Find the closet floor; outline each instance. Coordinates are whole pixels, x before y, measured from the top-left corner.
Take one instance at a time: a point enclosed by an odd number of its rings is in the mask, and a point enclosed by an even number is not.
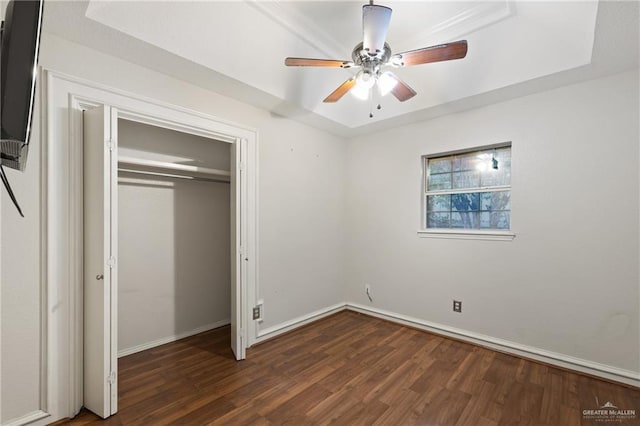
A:
[[[84,410],[75,418],[60,424],[156,425],[165,424],[198,425],[211,423],[233,425],[258,424],[370,424],[393,425],[423,424],[436,425],[562,425],[603,424],[585,416],[582,411],[597,409],[608,401],[623,410],[635,410],[637,417],[620,424],[640,424],[640,390],[599,380],[348,311],[344,311],[247,350],[247,360],[236,363],[229,348],[230,330],[224,327],[122,358],[119,362],[119,413],[104,421]]]

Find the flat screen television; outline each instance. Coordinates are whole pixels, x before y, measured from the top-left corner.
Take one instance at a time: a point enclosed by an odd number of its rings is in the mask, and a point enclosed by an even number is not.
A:
[[[1,59],[0,80],[0,177],[18,210],[22,214],[7,179],[2,166],[24,171],[26,165],[35,97],[36,78],[43,10],[43,0],[10,0],[7,5],[1,29],[1,46],[0,55]]]
[[[1,132],[0,136],[1,144],[0,154],[2,165],[19,170],[24,170],[26,164],[31,127],[35,93],[36,76],[41,28],[42,22],[43,0],[10,0],[7,6],[2,29],[0,86],[1,106]]]

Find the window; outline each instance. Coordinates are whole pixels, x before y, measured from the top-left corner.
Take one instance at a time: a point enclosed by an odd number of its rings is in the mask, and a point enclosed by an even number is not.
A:
[[[424,223],[427,231],[435,230],[490,231],[510,231],[511,205],[510,201],[511,189],[511,144],[478,149],[453,154],[424,157]]]

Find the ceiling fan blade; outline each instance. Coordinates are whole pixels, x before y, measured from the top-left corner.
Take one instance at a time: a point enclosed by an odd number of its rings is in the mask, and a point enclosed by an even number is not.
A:
[[[391,63],[403,66],[416,65],[464,58],[467,53],[467,40],[462,40],[460,41],[418,49],[394,55],[391,59]]]
[[[350,68],[354,64],[350,61],[333,60],[325,59],[301,58],[290,57],[285,58],[285,66],[305,66],[328,67],[333,67]]]
[[[391,93],[401,102],[403,102],[413,97],[417,94],[414,90],[405,83],[398,78],[395,74],[389,72],[388,74],[396,81],[396,85],[391,89]]]
[[[384,47],[391,17],[392,9],[384,6],[370,4],[363,6],[363,48],[371,56],[375,56],[380,53],[384,53]]]
[[[356,78],[351,78],[342,84],[328,96],[322,102],[328,103],[332,103],[336,102],[344,96],[356,83]]]

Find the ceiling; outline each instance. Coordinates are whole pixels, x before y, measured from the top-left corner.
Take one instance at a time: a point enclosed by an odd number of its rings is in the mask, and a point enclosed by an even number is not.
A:
[[[179,78],[265,109],[277,115],[293,118],[342,136],[363,134],[515,97],[607,74],[638,67],[638,2],[473,1],[386,1],[381,3],[394,9],[387,39],[394,53],[464,39],[468,40],[469,50],[465,59],[396,69],[395,73],[419,94],[403,104],[390,95],[377,100],[382,108],[369,117],[372,103],[347,95],[335,104],[326,104],[321,101],[340,84],[355,74],[355,69],[284,67],[284,57],[291,56],[349,60],[354,46],[362,40],[362,1],[119,1],[92,0],[46,2],[44,30],[98,50]]]

